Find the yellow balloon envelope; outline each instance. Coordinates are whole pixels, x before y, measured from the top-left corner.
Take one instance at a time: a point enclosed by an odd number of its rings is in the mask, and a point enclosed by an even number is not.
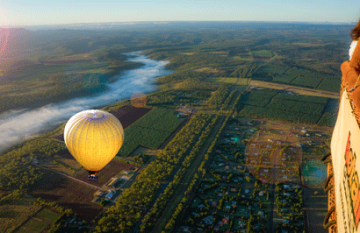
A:
[[[109,163],[115,156],[122,146],[124,139],[124,133],[123,128],[119,120],[113,115],[107,112],[100,110],[86,110],[76,114],[70,118],[65,127],[64,132],[64,141],[69,151],[78,162],[90,173],[95,174]]]

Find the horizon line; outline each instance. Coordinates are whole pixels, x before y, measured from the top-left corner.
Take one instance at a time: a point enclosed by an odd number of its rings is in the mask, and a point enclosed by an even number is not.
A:
[[[233,22],[256,23],[285,23],[296,24],[300,23],[307,24],[315,24],[338,25],[345,25],[354,24],[358,23],[356,21],[352,22],[341,22],[319,21],[257,21],[235,20],[216,20],[218,21],[210,20],[188,20],[190,21],[184,20],[181,21],[177,20],[168,20],[164,21],[124,21],[102,22],[80,23],[74,23],[52,24],[48,24],[26,25],[10,25],[6,28],[10,28],[33,27],[46,27],[44,26],[51,27],[65,26],[88,25],[103,25],[114,24],[115,26],[131,24],[136,24],[153,23],[157,24],[176,23],[181,23],[202,22]],[[5,28],[3,27],[0,26],[0,28]]]

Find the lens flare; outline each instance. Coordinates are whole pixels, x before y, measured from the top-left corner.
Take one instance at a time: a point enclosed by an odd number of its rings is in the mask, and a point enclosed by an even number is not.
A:
[[[10,32],[9,25],[6,17],[2,10],[0,8],[0,56],[2,55],[4,50],[6,47],[8,43]]]
[[[326,178],[327,176],[327,170],[326,165],[321,162],[321,161],[316,160],[312,160],[305,163],[302,168],[302,173],[305,183],[309,185],[314,185],[322,183]]]
[[[133,94],[132,95],[130,99],[132,105],[137,108],[140,108],[145,106],[147,101],[147,98],[145,94],[141,92],[136,92]]]
[[[302,149],[296,136],[285,125],[283,126],[274,124],[270,127],[263,128],[253,132],[253,134],[250,138],[245,150],[245,161],[248,169],[254,176],[264,183],[269,183],[284,182],[288,180],[298,173],[302,160]]]

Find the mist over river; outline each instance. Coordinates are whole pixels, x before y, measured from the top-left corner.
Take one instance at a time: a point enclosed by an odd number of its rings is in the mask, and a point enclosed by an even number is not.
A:
[[[0,115],[0,152],[1,152],[32,137],[48,132],[52,130],[62,123],[66,122],[71,116],[80,111],[88,109],[93,109],[112,104],[125,99],[130,99],[131,95],[136,92],[150,93],[156,90],[155,80],[157,77],[166,75],[173,72],[165,69],[165,65],[170,62],[164,61],[158,61],[150,59],[138,52],[127,53],[132,56],[127,60],[144,64],[142,67],[124,72],[120,75],[115,77],[116,81],[107,85],[107,90],[100,94],[83,97],[78,97],[62,102],[49,104],[39,108],[31,109],[18,109],[10,110]]]

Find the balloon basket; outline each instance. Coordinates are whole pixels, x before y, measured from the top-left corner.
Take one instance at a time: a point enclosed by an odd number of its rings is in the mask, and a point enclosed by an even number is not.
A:
[[[93,175],[88,175],[88,180],[96,181],[97,180],[97,176]]]

